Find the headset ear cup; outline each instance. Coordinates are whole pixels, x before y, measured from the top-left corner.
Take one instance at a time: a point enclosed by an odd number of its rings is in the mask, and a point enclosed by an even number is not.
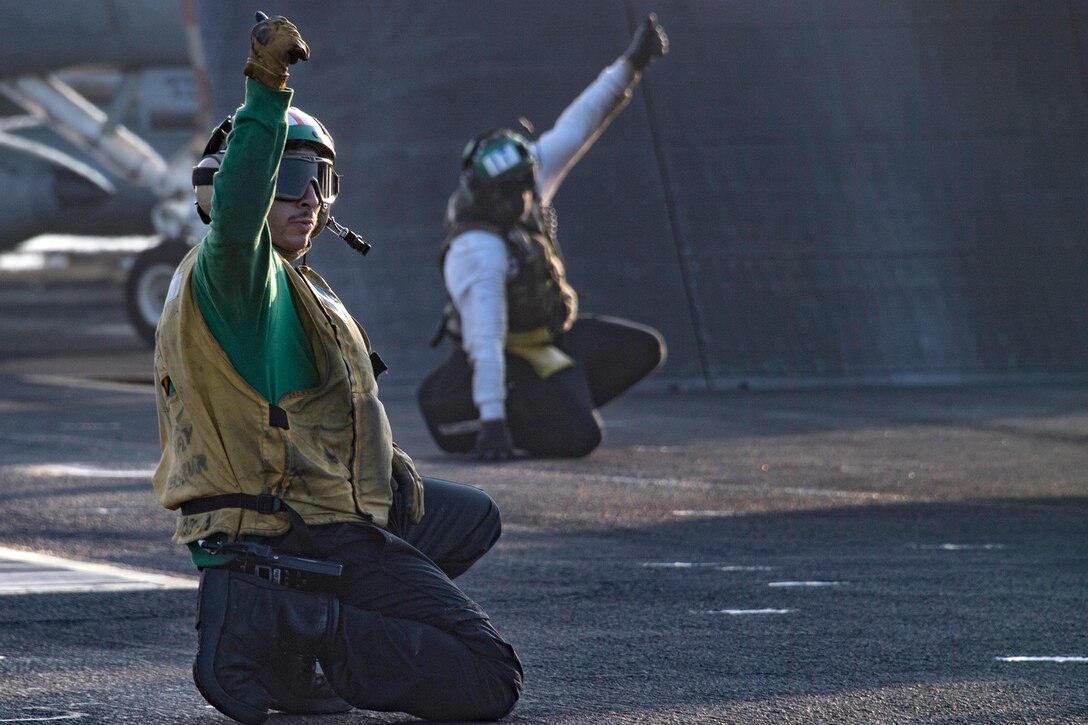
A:
[[[193,180],[196,203],[202,219],[206,223],[210,223],[212,204],[214,195],[213,178],[220,165],[220,159],[216,155],[204,157],[193,169]]]
[[[468,204],[474,203],[475,197],[473,189],[473,183],[474,177],[470,168],[464,171],[461,175],[459,181],[459,186],[462,194],[465,200]]]
[[[226,139],[232,129],[233,123],[233,116],[227,116],[213,132],[209,138],[202,153],[202,156],[211,156],[223,150],[225,146]]]
[[[205,224],[209,224],[213,197],[213,190],[212,181],[215,173],[220,165],[220,159],[225,148],[227,138],[233,126],[233,116],[227,116],[212,133],[207,142],[203,151],[201,161],[192,169],[192,179],[196,200],[198,215]]]

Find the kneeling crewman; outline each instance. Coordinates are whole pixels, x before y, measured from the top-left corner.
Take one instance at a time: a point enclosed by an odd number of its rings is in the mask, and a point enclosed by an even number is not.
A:
[[[291,106],[293,92],[286,87],[289,65],[309,58],[309,48],[290,21],[259,15],[251,36],[244,104],[212,135],[204,159],[194,171],[198,205],[211,230],[178,266],[157,330],[154,362],[162,457],[152,481],[161,504],[180,513],[174,540],[188,545],[202,574],[197,616],[198,650],[192,674],[201,693],[218,710],[243,723],[262,723],[271,709],[302,713],[340,712],[352,708],[405,712],[431,721],[500,719],[514,707],[522,686],[522,669],[514,649],[499,636],[486,614],[451,581],[487,552],[500,535],[500,516],[493,499],[475,487],[419,476],[411,459],[394,444],[375,380],[382,368],[364,331],[321,277],[304,265],[295,266],[327,224],[338,190],[333,139],[318,119]]]

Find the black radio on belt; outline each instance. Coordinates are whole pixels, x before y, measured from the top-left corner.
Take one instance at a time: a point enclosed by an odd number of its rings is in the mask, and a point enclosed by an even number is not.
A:
[[[335,586],[336,580],[342,573],[343,565],[337,562],[318,560],[284,554],[276,551],[267,545],[243,541],[229,542],[209,542],[202,540],[197,544],[210,553],[235,553],[235,557],[229,566],[233,570],[252,575],[284,587],[313,591],[331,591]]]

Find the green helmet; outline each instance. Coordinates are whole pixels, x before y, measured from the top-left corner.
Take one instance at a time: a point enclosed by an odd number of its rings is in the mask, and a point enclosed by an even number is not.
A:
[[[331,135],[319,120],[307,113],[295,107],[290,107],[287,112],[288,122],[287,144],[288,148],[297,143],[306,143],[317,147],[321,153],[331,161],[335,160],[335,148]]]
[[[523,136],[508,129],[497,129],[482,133],[469,142],[462,155],[462,181],[467,192],[473,194],[481,188],[499,185],[511,185],[535,187],[538,170],[538,163],[530,142]]]
[[[339,194],[339,176],[334,169],[335,149],[333,141],[327,130],[319,120],[298,108],[292,107],[287,111],[288,126],[285,150],[278,173],[276,193],[276,199],[292,200],[301,198],[310,182],[315,183],[318,198],[323,204],[322,214],[319,218],[319,228],[323,228],[328,218],[329,208]]]
[[[323,124],[313,116],[295,107],[290,107],[287,112],[288,127],[285,152],[278,176],[276,198],[298,199],[311,181],[315,183],[322,207],[318,220],[318,230],[323,229],[329,218],[329,211],[339,192],[339,175],[334,172],[335,148],[333,140]],[[226,150],[228,137],[233,125],[233,116],[229,116],[215,130],[206,145],[201,160],[193,170],[193,182],[198,212],[205,224],[210,222],[213,178],[221,163]]]

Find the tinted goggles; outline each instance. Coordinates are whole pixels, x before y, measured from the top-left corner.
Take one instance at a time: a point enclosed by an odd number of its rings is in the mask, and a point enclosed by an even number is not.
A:
[[[315,185],[319,199],[323,203],[331,204],[336,198],[339,192],[339,175],[335,173],[332,162],[320,156],[309,156],[291,155],[282,157],[278,172],[275,199],[293,201],[302,198],[306,193],[307,187],[311,182]]]

